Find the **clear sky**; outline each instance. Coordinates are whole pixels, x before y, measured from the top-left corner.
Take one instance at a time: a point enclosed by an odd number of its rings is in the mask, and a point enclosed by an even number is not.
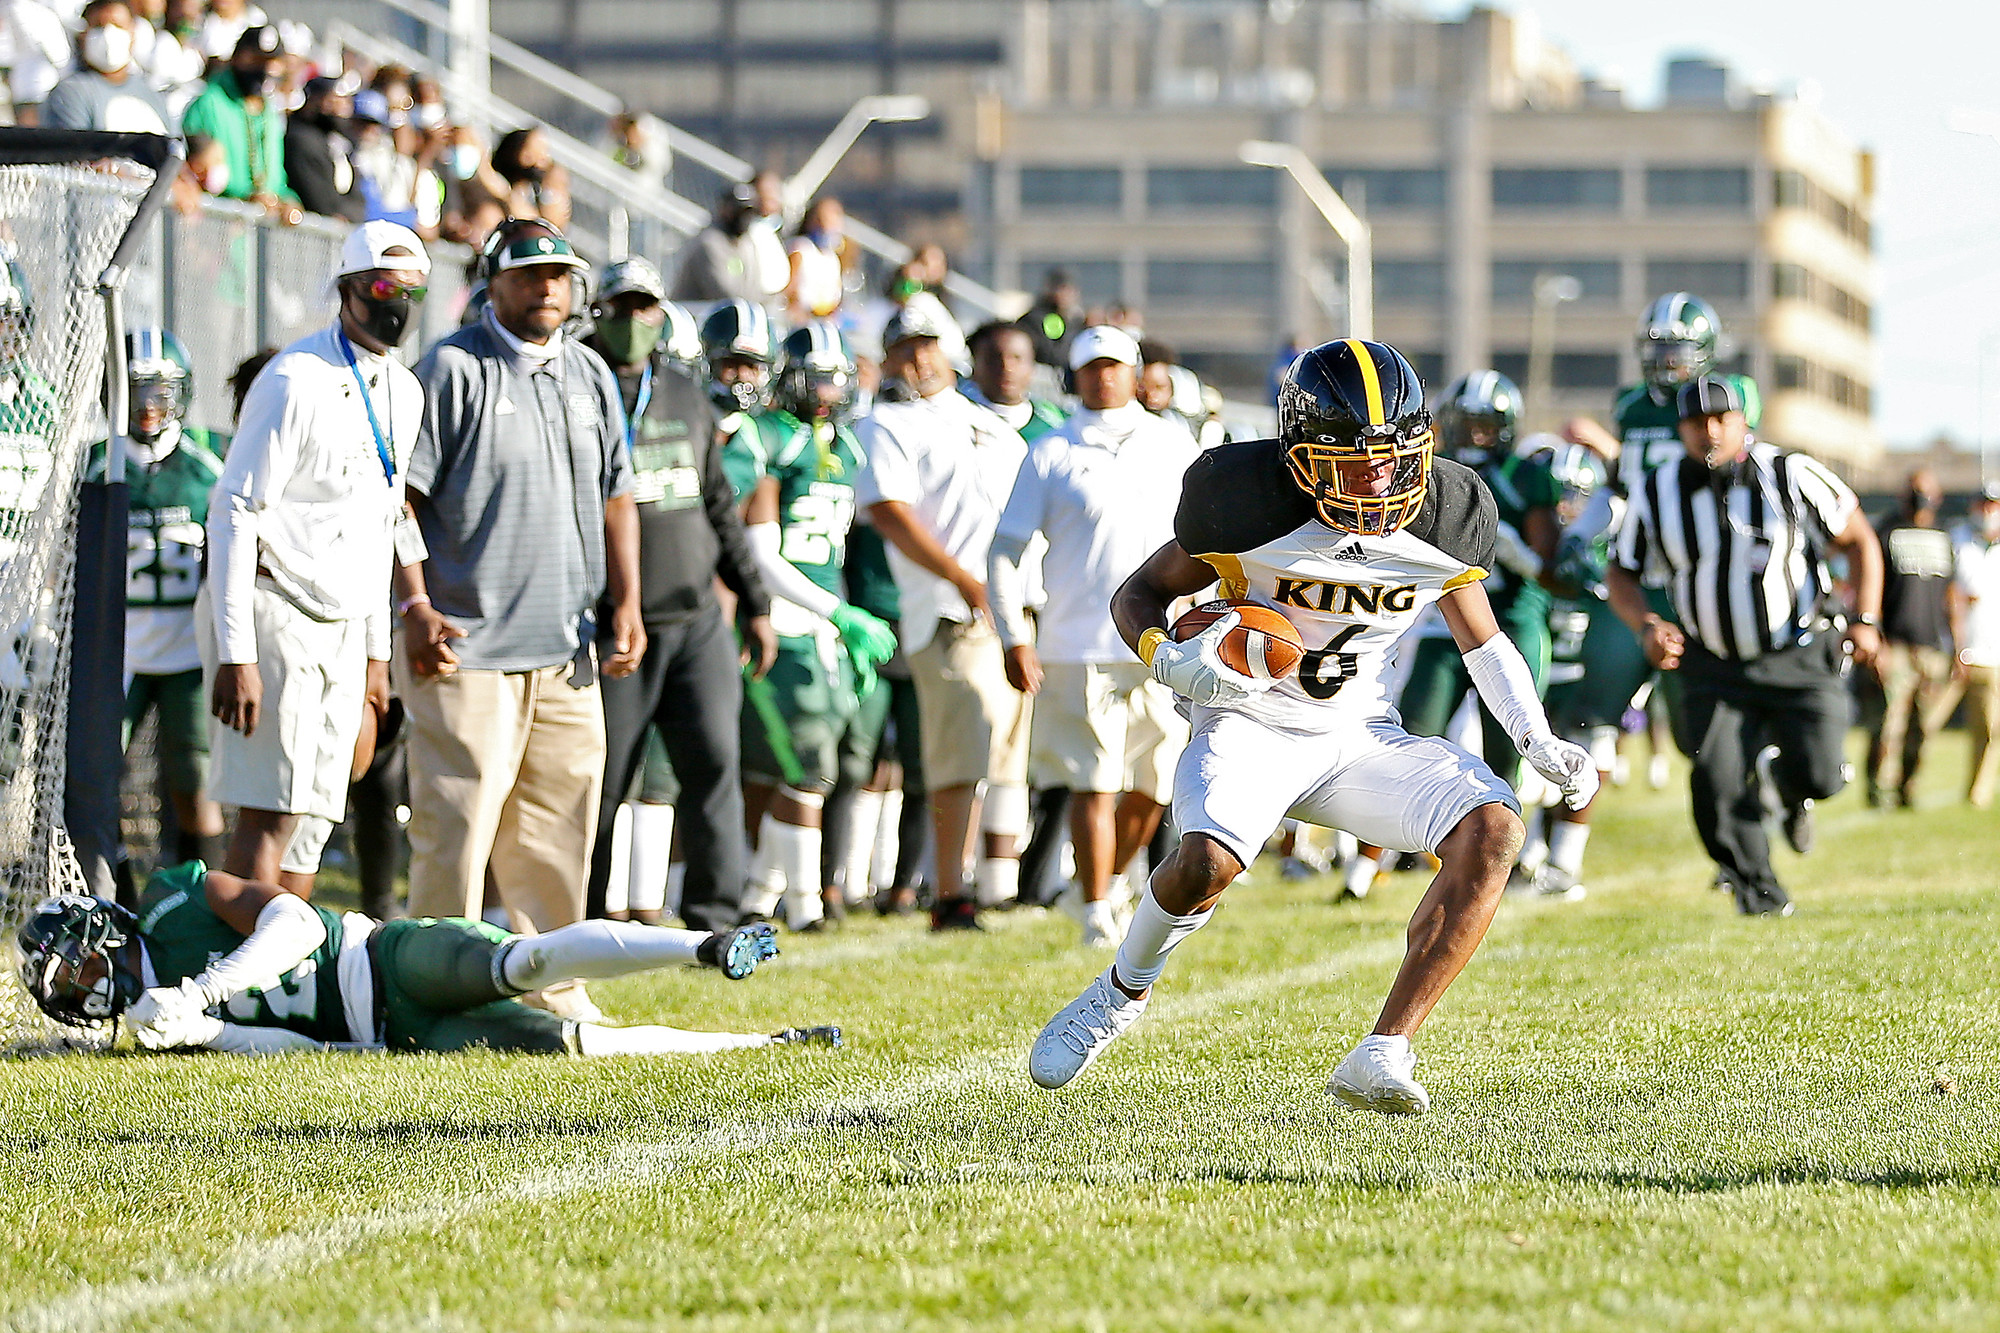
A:
[[[2000,0],[1910,0],[1888,5],[1847,0],[1533,0],[1496,0],[1492,7],[1537,18],[1544,36],[1567,50],[1581,69],[1620,81],[1637,104],[1657,103],[1667,56],[1700,53],[1724,60],[1753,85],[1780,89],[1809,82],[1818,86],[1823,113],[1878,158],[1877,240],[1881,287],[1875,307],[1878,343],[1877,416],[1890,444],[1917,444],[1942,430],[1970,445],[1980,431],[1979,363],[1986,345],[1986,436],[2000,439],[2000,141],[1952,131],[1946,120],[1959,107],[1982,112],[2000,133]],[[1430,12],[1456,18],[1468,8],[1462,0],[1422,0]]]

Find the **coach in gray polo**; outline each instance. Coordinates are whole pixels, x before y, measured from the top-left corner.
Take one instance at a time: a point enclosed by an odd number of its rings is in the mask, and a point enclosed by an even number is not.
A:
[[[419,916],[478,916],[489,876],[518,930],[543,931],[581,919],[605,761],[605,730],[595,673],[627,675],[645,651],[638,578],[638,523],[618,386],[600,357],[561,333],[574,301],[573,277],[585,264],[545,221],[504,223],[486,249],[489,307],[478,322],[437,343],[416,369],[428,395],[421,433],[405,477],[425,550],[399,552],[397,674],[409,721],[411,912]],[[577,983],[543,993],[550,1009],[581,1020],[594,1014]],[[608,626],[592,620],[600,598],[612,608]]]

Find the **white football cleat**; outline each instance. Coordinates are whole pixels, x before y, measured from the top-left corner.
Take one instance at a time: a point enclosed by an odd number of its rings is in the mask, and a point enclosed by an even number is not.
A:
[[[1089,949],[1116,949],[1122,942],[1126,925],[1121,921],[1114,905],[1109,899],[1086,904],[1082,932],[1082,947]]]
[[[1352,1107],[1395,1115],[1419,1115],[1429,1110],[1428,1092],[1412,1077],[1417,1057],[1407,1037],[1372,1035],[1364,1039],[1336,1068],[1327,1090]]]
[[[1124,1033],[1142,1014],[1148,1001],[1130,999],[1110,983],[1111,969],[1107,968],[1074,1000],[1052,1018],[1037,1037],[1030,1052],[1030,1073],[1034,1081],[1044,1088],[1057,1089],[1080,1075],[1111,1042]]]

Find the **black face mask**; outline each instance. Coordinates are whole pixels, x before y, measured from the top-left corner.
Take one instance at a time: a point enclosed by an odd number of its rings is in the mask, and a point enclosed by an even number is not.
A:
[[[262,96],[268,93],[274,80],[267,66],[261,66],[255,67],[232,67],[233,74],[242,93],[246,96]]]
[[[364,292],[357,297],[363,315],[360,321],[362,331],[386,347],[394,347],[400,344],[408,328],[413,311],[413,302],[408,295],[400,295],[381,302]]]

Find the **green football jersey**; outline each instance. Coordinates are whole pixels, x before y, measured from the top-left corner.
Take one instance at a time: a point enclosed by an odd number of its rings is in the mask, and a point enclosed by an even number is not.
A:
[[[129,503],[126,601],[127,607],[192,607],[199,589],[210,494],[222,468],[207,431],[184,429],[177,445],[159,462],[149,466],[131,458],[126,471]],[[105,444],[101,441],[93,450],[87,478],[100,479],[105,471]]]
[[[217,916],[205,900],[206,866],[198,860],[160,870],[152,876],[139,906],[140,935],[158,985],[171,987],[200,972],[241,945],[246,937]],[[243,1025],[284,1028],[321,1042],[353,1041],[340,988],[338,962],[347,933],[343,916],[315,905],[313,909],[326,927],[326,940],[308,957],[280,977],[276,988],[247,991],[230,999],[218,1012],[223,1020]]]
[[[1066,414],[1057,406],[1044,401],[1030,399],[1031,414],[1026,424],[1021,427],[1018,432],[1024,441],[1031,444],[1059,428],[1066,419]]]
[[[1528,514],[1537,509],[1550,510],[1552,522],[1562,489],[1546,465],[1514,455],[1509,455],[1482,468],[1479,473],[1495,497],[1499,521],[1508,525],[1526,541],[1528,537]],[[1497,612],[1536,617],[1546,614],[1550,594],[1536,581],[1524,579],[1514,572],[1500,566],[1491,572],[1484,585]]]
[[[1615,401],[1612,430],[1622,443],[1617,472],[1617,488],[1621,494],[1632,495],[1649,471],[1686,455],[1678,434],[1678,409],[1671,393],[1663,399],[1648,385],[1638,384],[1623,390]],[[1753,432],[1761,423],[1761,399],[1755,380],[1741,374],[1727,376],[1744,397],[1747,424]]]
[[[738,412],[724,419],[720,426],[723,436],[722,463],[739,505],[746,501],[759,480],[769,471],[770,461],[801,427],[799,421],[787,412],[774,408],[754,414]]]
[[[873,524],[857,523],[850,529],[845,566],[846,600],[892,624],[900,618],[900,594],[887,557],[887,544]]]
[[[855,511],[854,486],[864,458],[855,436],[845,427],[822,421],[811,426],[801,424],[770,458],[766,470],[779,484],[779,520],[782,536],[781,555],[820,587],[838,596],[843,592],[842,572]]]
[[[60,401],[51,384],[39,374],[23,364],[0,366],[0,513],[31,513],[39,509],[53,468],[55,439],[60,420]]]

